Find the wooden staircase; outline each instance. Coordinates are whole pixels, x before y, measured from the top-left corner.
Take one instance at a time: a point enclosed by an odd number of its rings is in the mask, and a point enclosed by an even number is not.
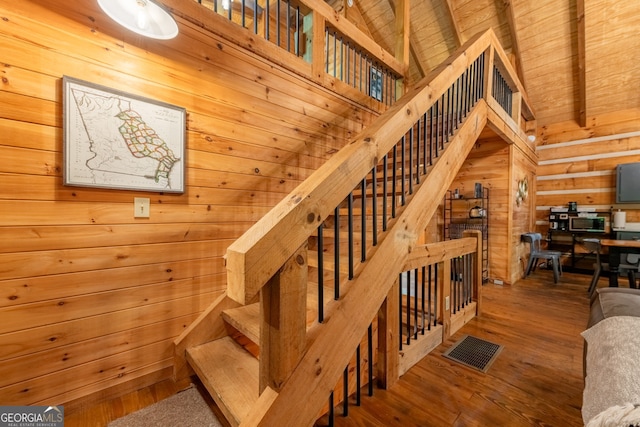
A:
[[[353,353],[386,300],[416,242],[418,233],[429,221],[483,128],[489,122],[500,133],[525,138],[517,123],[509,119],[513,112],[504,113],[490,96],[490,78],[485,78],[481,96],[469,103],[459,124],[445,123],[448,107],[458,116],[454,101],[443,101],[454,91],[460,92],[460,82],[477,80],[495,65],[493,56],[503,58],[500,66],[515,76],[491,31],[471,40],[346,147],[333,157],[271,212],[228,249],[227,257],[228,292],[208,309],[176,341],[175,377],[180,378],[197,374],[231,425],[312,425],[326,409],[326,400],[353,357]],[[431,114],[430,138],[435,139],[437,156],[417,158],[407,171],[404,164],[405,137],[424,122],[426,130],[427,114]],[[377,230],[376,245],[370,233],[360,234],[361,227]],[[413,167],[427,173],[413,182]],[[341,286],[339,298],[333,298],[336,280]],[[348,217],[355,219],[350,233],[346,227]],[[364,247],[366,254],[364,263],[358,252]],[[385,211],[389,217],[379,218],[379,211]],[[319,306],[327,313],[319,318]],[[348,259],[349,249],[357,255]],[[395,188],[391,195],[384,188]],[[401,175],[392,172],[401,167]],[[335,252],[337,234],[339,251]],[[519,88],[516,78],[512,87]],[[394,161],[390,164],[391,149]]]

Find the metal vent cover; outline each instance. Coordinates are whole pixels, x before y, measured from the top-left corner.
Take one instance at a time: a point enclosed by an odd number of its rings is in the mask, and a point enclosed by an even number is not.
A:
[[[460,363],[483,372],[487,371],[502,349],[502,346],[470,335],[465,335],[444,353],[443,356]]]

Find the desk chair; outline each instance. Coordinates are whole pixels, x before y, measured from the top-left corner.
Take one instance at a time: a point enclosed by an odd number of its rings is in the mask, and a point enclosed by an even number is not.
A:
[[[595,238],[586,238],[582,240],[585,248],[596,255],[596,261],[594,264],[594,273],[588,290],[590,298],[595,291],[600,275],[602,271],[609,271],[609,264],[602,261],[601,246],[600,240]],[[636,281],[635,272],[639,270],[639,265],[629,263],[631,254],[623,254],[619,268],[620,273],[626,273],[629,281],[630,288],[636,288]]]
[[[529,275],[535,268],[538,260],[542,259],[547,260],[547,264],[551,261],[554,275],[554,283],[557,283],[562,272],[561,261],[560,263],[561,251],[542,250],[540,244],[542,237],[540,233],[526,233],[521,236],[521,240],[529,243],[530,251],[528,264],[525,273],[525,277]]]

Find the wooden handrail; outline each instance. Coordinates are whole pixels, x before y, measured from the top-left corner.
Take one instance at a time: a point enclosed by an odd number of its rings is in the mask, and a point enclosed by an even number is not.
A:
[[[441,242],[430,243],[423,245],[416,246],[411,252],[407,258],[401,271],[405,271],[434,264],[472,253],[475,253],[477,249],[477,238],[469,237]],[[476,230],[467,230],[471,232]]]

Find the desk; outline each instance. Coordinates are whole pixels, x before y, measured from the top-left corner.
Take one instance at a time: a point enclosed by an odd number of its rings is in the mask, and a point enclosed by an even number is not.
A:
[[[603,239],[601,241],[601,246],[609,248],[609,267],[610,271],[609,280],[609,287],[618,287],[618,274],[620,262],[620,257],[621,253],[633,253],[640,254],[640,241],[636,240],[625,240]]]

